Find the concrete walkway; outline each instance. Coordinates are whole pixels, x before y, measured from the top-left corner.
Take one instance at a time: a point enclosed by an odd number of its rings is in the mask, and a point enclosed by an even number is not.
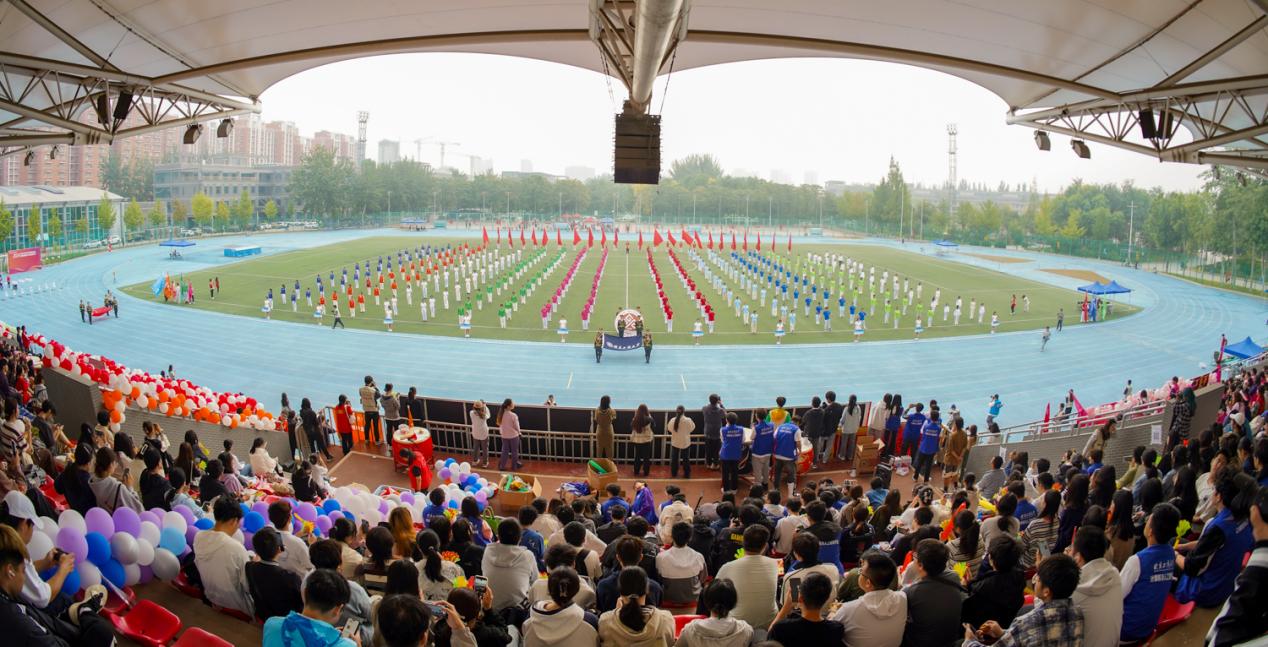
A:
[[[245,392],[276,411],[281,391],[327,405],[341,393],[353,396],[367,373],[402,390],[412,385],[427,394],[442,397],[539,403],[552,392],[562,406],[594,406],[602,394],[612,394],[615,406],[700,407],[712,391],[735,406],[762,405],[781,394],[799,405],[831,388],[843,399],[854,392],[862,399],[879,399],[885,392],[901,392],[908,403],[936,397],[944,407],[955,402],[970,421],[980,423],[990,394],[999,392],[1005,404],[1001,425],[1041,418],[1046,402],[1056,403],[1070,387],[1087,406],[1119,397],[1128,377],[1139,387],[1157,386],[1173,375],[1191,376],[1210,360],[1222,332],[1234,341],[1249,335],[1263,342],[1268,308],[1263,301],[1109,263],[1047,255],[965,248],[960,251],[1025,258],[1029,262],[1002,264],[958,253],[955,260],[1071,289],[1082,282],[1043,271],[1044,267],[1098,271],[1135,290],[1130,303],[1146,307],[1140,314],[1092,326],[1076,326],[1054,335],[1046,352],[1040,352],[1040,331],[912,341],[772,346],[657,346],[649,366],[640,353],[605,353],[602,365],[594,363],[591,343],[530,343],[347,330],[179,309],[121,295],[120,317],[89,326],[77,320],[79,299],[100,302],[106,288],[153,280],[165,272],[192,271],[231,262],[221,254],[227,244],[260,244],[265,255],[318,246],[362,236],[404,235],[390,230],[264,234],[200,240],[181,261],[168,260],[166,250],[151,245],[96,254],[21,276],[24,286],[56,283],[58,290],[0,301],[0,319],[53,337],[80,351],[104,354],[133,367],[156,373],[173,363],[178,375],[214,389]],[[904,245],[906,250],[932,253],[928,243]],[[465,233],[444,229],[426,234],[451,238]],[[848,241],[896,247],[895,241]],[[805,238],[793,242],[826,243],[825,239]],[[1072,300],[1066,320],[1078,316]]]

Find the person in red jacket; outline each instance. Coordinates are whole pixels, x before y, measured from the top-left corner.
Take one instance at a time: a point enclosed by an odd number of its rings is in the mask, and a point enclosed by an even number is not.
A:
[[[417,452],[407,449],[402,449],[401,454],[407,464],[407,472],[410,482],[410,488],[415,492],[427,492],[432,478],[432,473],[421,452]]]

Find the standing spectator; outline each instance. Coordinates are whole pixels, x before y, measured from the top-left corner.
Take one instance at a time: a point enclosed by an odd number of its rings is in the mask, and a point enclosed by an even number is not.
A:
[[[633,446],[634,457],[633,468],[634,476],[648,476],[650,469],[653,435],[653,422],[647,404],[639,404],[631,422],[630,441]]]
[[[721,431],[723,426],[729,423],[725,409],[722,405],[720,395],[712,394],[708,398],[709,402],[702,408],[703,432],[705,441],[704,456],[706,469],[719,469],[719,458],[722,445]],[[726,490],[725,483],[723,489]]]
[[[681,462],[684,478],[691,479],[691,449],[692,441],[691,436],[695,429],[695,424],[693,420],[685,415],[685,407],[678,404],[675,417],[669,420],[667,424],[667,430],[670,435],[671,469],[671,478],[677,478],[679,465]]]
[[[750,462],[754,485],[766,488],[769,479],[771,466],[771,455],[773,451],[775,424],[761,417],[759,413],[755,413],[752,420],[753,438],[750,450]],[[783,412],[782,408],[777,410]]]
[[[735,586],[728,580],[717,579],[711,582],[704,592],[703,605],[710,615],[689,622],[683,629],[674,647],[746,647],[750,644],[753,634],[753,628],[745,621],[729,616],[737,604],[738,598]]]
[[[1167,449],[1180,445],[1190,438],[1191,419],[1196,409],[1196,401],[1194,392],[1191,387],[1187,387],[1175,396],[1169,428]]]
[[[532,605],[529,616],[523,624],[523,643],[525,647],[592,647],[596,646],[598,619],[573,600],[581,589],[581,580],[573,569],[567,566],[562,566],[551,571],[545,581],[550,599],[540,601]]]
[[[248,592],[249,588],[245,575],[245,566],[249,560],[249,556],[242,542],[234,536],[240,529],[243,513],[237,502],[221,496],[216,502],[213,510],[214,524],[212,530],[196,533],[193,546],[196,564],[203,585],[204,595],[212,604],[237,610],[249,615],[253,615],[253,607]]]
[[[675,621],[669,612],[648,603],[649,580],[642,568],[631,566],[620,571],[616,579],[622,601],[618,608],[604,612],[599,618],[599,643],[605,647],[635,647],[643,645],[669,645],[674,639]]]
[[[327,441],[319,420],[308,398],[303,398],[301,402],[301,409],[299,413],[300,423],[311,447],[320,452],[327,461],[333,461],[335,457],[330,453]]]
[[[796,495],[797,462],[800,456],[801,429],[797,426],[801,421],[798,417],[794,416],[791,421],[786,421],[777,427],[773,440],[773,449],[775,461],[773,477],[773,485],[777,490],[781,483],[787,483],[790,497]]]
[[[534,557],[528,550],[519,545],[521,534],[520,524],[514,519],[501,520],[497,532],[498,542],[486,545],[482,561],[482,571],[489,580],[489,587],[494,591],[493,610],[497,612],[509,607],[522,605],[527,599],[528,592],[538,573]]]
[[[936,539],[924,539],[915,546],[913,565],[920,579],[904,589],[908,603],[907,621],[902,643],[903,647],[927,646],[934,647],[950,647],[958,643],[960,635],[962,606],[966,596],[954,572],[946,570],[950,555],[947,546]]]
[[[341,636],[340,631],[333,626],[350,598],[350,589],[347,581],[336,573],[326,570],[319,570],[309,575],[305,582],[303,594],[304,604],[302,613],[293,611],[285,617],[274,617],[265,622],[263,633],[263,646],[268,647],[305,647],[316,643],[330,647],[356,647],[357,643]]]
[[[806,437],[811,441],[813,448],[812,467],[816,467],[821,463],[826,464],[828,460],[828,451],[835,436],[835,428],[829,431],[825,423],[825,411],[819,396],[812,396],[811,407],[802,414],[802,424]]]
[[[616,418],[616,412],[611,405],[611,396],[603,395],[600,399],[599,406],[594,412],[594,426],[596,449],[595,458],[615,459],[613,424]]]
[[[844,630],[841,623],[823,618],[822,610],[832,596],[833,586],[829,578],[819,573],[812,573],[801,580],[799,595],[796,601],[788,596],[769,632],[770,640],[786,645],[810,644],[815,645],[834,645],[843,644]],[[794,602],[800,605],[801,615],[789,615]]]
[[[424,402],[422,398],[418,397],[416,387],[411,386],[406,395],[401,397],[401,415],[405,416],[408,424],[415,426],[422,424],[425,420],[424,411]]]
[[[925,404],[919,402],[909,405],[905,411],[904,424],[902,436],[902,446],[899,454],[914,457],[919,443],[921,431],[927,419],[923,412]]]
[[[935,456],[940,446],[942,425],[938,408],[932,408],[928,418],[921,426],[913,479],[918,479],[923,476],[924,482],[929,483]]]
[[[489,455],[488,449],[489,439],[489,430],[488,426],[489,416],[486,404],[481,400],[477,400],[473,404],[469,414],[470,419],[473,445],[472,466],[488,467]]]
[[[364,432],[366,444],[375,443],[381,446],[384,444],[380,423],[379,408],[379,402],[381,394],[372,377],[368,375],[364,377],[364,385],[358,391],[363,411]]]
[[[1079,584],[1071,600],[1081,610],[1085,620],[1084,643],[1085,647],[1114,647],[1118,644],[1123,615],[1123,597],[1119,572],[1104,558],[1108,545],[1103,529],[1085,524],[1075,534],[1073,543],[1067,551],[1080,567]]]
[[[778,565],[777,560],[764,556],[769,540],[770,533],[765,526],[754,524],[745,529],[743,533],[744,556],[724,564],[717,573],[717,578],[731,580],[739,594],[736,617],[754,627],[755,638],[764,639],[766,630],[772,623],[777,612],[775,601]]]
[[[1145,536],[1148,542],[1147,547],[1127,559],[1121,571],[1121,585],[1123,593],[1123,612],[1120,642],[1126,643],[1143,641],[1148,638],[1156,626],[1172,584],[1175,567],[1175,554],[1172,545],[1180,519],[1179,512],[1171,504],[1161,503],[1154,507],[1145,524]],[[1268,624],[1262,627],[1268,631]]]
[[[988,407],[988,413],[986,417],[986,422],[988,426],[993,423],[1000,414],[1003,404],[998,394],[993,394]]]
[[[832,615],[832,620],[842,623],[844,630],[844,646],[849,647],[877,647],[881,645],[897,645],[901,643],[907,620],[907,597],[902,591],[891,590],[897,579],[897,567],[889,557],[875,550],[864,553],[858,573],[858,584],[864,595],[840,606]]]
[[[1082,612],[1070,599],[1079,581],[1079,568],[1073,559],[1065,555],[1055,554],[1040,565],[1037,573],[1034,593],[1036,602],[1043,602],[1033,610],[1015,619],[1007,631],[994,621],[989,621],[976,632],[972,627],[966,629],[964,647],[984,647],[985,643],[1000,647],[1081,647],[1084,643],[1085,620]]]
[[[968,446],[968,437],[963,428],[963,422],[961,418],[953,416],[950,422],[950,432],[945,438],[943,444],[943,479],[944,491],[950,491],[952,487],[959,483],[961,471]]]
[[[255,617],[261,621],[266,621],[271,617],[288,615],[292,611],[300,612],[303,608],[300,576],[282,567],[275,561],[277,556],[282,550],[281,535],[273,529],[266,527],[253,535],[252,540],[253,549],[259,560],[248,562],[244,567],[245,577],[250,595],[255,602]]]
[[[352,429],[353,411],[346,395],[342,394],[338,396],[337,404],[332,410],[332,415],[335,425],[335,429],[339,436],[342,450],[345,456],[350,453],[353,445],[352,436]]]
[[[844,407],[836,401],[836,395],[834,391],[827,391],[824,395],[824,402],[823,406],[824,416],[823,423],[824,433],[828,440],[824,444],[824,452],[821,457],[816,448],[816,460],[825,465],[831,458],[831,447],[841,424],[844,411]],[[843,435],[840,441],[842,449],[841,455],[844,456],[844,446],[853,441],[853,437],[847,438]]]
[[[393,384],[387,383],[383,392],[379,398],[380,411],[383,421],[383,434],[385,443],[390,444],[397,429],[402,424],[400,400],[400,395],[393,390]]]
[[[719,456],[721,468],[722,493],[735,492],[738,488],[738,465],[742,454],[744,430],[737,424],[738,418],[734,412],[726,412],[725,417],[727,424],[720,431],[720,443]]]
[[[502,440],[502,448],[499,463],[499,470],[516,469],[522,468],[522,464],[519,459],[520,445],[520,428],[518,416],[514,411],[515,405],[511,398],[506,398],[500,407],[497,418],[497,422]]]
[[[858,404],[856,395],[851,394],[839,418],[839,426],[841,434],[838,450],[838,457],[847,461],[853,461],[856,447],[858,434],[863,422],[864,408]],[[876,412],[883,415],[882,407],[874,406]],[[878,430],[883,430],[883,417],[881,419]],[[831,410],[834,400],[829,400],[829,410]],[[835,394],[831,391],[826,394],[835,398]],[[829,422],[829,431],[832,431],[831,422]]]

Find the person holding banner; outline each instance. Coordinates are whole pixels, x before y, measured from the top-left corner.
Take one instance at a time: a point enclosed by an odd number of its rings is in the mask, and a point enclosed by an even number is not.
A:
[[[603,351],[604,339],[604,333],[601,328],[597,333],[594,340],[594,344],[596,363],[601,363],[601,359]]]

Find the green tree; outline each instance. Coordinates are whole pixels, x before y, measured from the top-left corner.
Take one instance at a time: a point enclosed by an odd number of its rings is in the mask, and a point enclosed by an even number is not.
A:
[[[1087,231],[1080,225],[1081,213],[1078,209],[1069,211],[1065,225],[1060,230],[1061,235],[1068,238],[1081,238]]]
[[[3,242],[6,247],[9,245],[9,238],[13,234],[15,227],[15,222],[12,213],[6,206],[2,198],[0,200],[0,242]]]
[[[50,242],[62,242],[63,230],[63,224],[60,215],[60,209],[55,207],[51,212],[48,220],[47,227],[50,238]]]
[[[717,181],[724,176],[724,172],[718,160],[712,154],[693,154],[675,161],[671,164],[670,177],[675,183],[688,188],[701,187]]]
[[[32,204],[26,220],[28,243],[37,247],[41,246],[42,220],[41,213],[43,207],[39,204]]]
[[[141,229],[145,221],[145,215],[142,208],[134,197],[125,207],[123,219],[126,228],[129,231],[135,232]],[[126,235],[125,242],[127,242]]]
[[[221,229],[226,228],[231,217],[228,201],[223,201],[216,204],[216,217],[221,224]]]
[[[276,220],[278,213],[278,209],[275,201],[271,199],[266,202],[263,211],[264,216],[269,222]]]
[[[81,239],[86,237],[89,231],[89,228],[87,214],[85,213],[75,221],[75,230],[81,237]]]
[[[248,192],[244,189],[241,193],[237,202],[233,206],[233,216],[240,229],[244,228],[250,224],[255,212],[255,208],[254,203],[251,199]]]
[[[117,219],[113,204],[109,199],[107,195],[103,193],[103,195],[97,206],[97,221],[99,229],[103,237],[109,237],[113,229]]]
[[[873,192],[873,197],[870,207],[871,218],[874,222],[898,224],[906,221],[906,213],[910,210],[912,203],[908,186],[905,181],[898,163],[891,156],[887,174]]]
[[[163,227],[166,223],[166,214],[161,202],[155,200],[148,214],[148,220],[151,228],[157,229]]]
[[[212,219],[215,207],[214,203],[208,195],[200,191],[193,196],[191,201],[192,213],[194,219],[198,226],[203,227],[209,227],[212,223]]]
[[[173,226],[182,227],[187,227],[188,215],[184,202],[177,200],[172,202],[170,219]]]

